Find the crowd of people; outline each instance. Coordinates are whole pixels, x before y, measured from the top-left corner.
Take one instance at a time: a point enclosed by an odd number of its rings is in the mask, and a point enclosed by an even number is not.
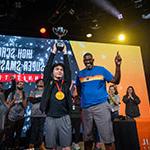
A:
[[[115,58],[116,67],[114,76],[105,68],[101,66],[95,66],[93,55],[89,53],[84,54],[83,59],[85,69],[79,71],[76,82],[72,82],[71,75],[71,70],[67,53],[67,49],[65,45],[62,51],[64,59],[64,63],[52,63],[58,51],[56,44],[54,44],[51,51],[49,58],[44,70],[44,78],[36,81],[36,88],[32,90],[28,95],[24,89],[24,82],[19,80],[16,84],[14,77],[11,77],[12,87],[6,90],[3,89],[3,82],[0,83],[0,144],[5,149],[13,149],[17,150],[21,149],[21,142],[22,130],[25,118],[25,110],[29,102],[32,106],[31,111],[31,126],[26,136],[27,142],[23,149],[25,149],[55,150],[60,147],[64,150],[70,150],[72,149],[77,150],[81,149],[79,143],[82,138],[84,142],[84,149],[89,150],[96,149],[94,150],[102,149],[102,145],[104,145],[106,150],[115,150],[113,127],[112,121],[119,116],[120,103],[121,103],[116,84],[120,84],[121,72],[121,64],[122,60],[118,52]],[[128,86],[126,95],[123,97],[123,101],[126,105],[126,115],[132,118],[140,116],[138,105],[140,102],[140,98],[136,95],[133,86]],[[108,92],[107,91],[106,82],[111,83]],[[82,131],[83,137],[80,136]]]

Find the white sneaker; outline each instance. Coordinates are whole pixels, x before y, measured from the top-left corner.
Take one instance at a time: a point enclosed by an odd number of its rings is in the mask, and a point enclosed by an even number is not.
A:
[[[80,148],[79,144],[73,143],[72,144],[72,149],[75,150],[80,150]]]

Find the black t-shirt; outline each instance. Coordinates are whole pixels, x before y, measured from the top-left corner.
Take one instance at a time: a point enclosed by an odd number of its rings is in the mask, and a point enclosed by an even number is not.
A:
[[[61,117],[67,114],[68,114],[68,110],[66,95],[63,100],[57,100],[57,97],[56,99],[55,95],[58,91],[58,90],[55,84],[54,83],[54,87],[53,87],[50,99],[48,110],[47,116],[54,117]],[[61,81],[59,81],[58,84],[60,86],[62,86],[62,92],[65,93],[64,91],[64,87]]]
[[[63,100],[59,101],[55,98],[55,95],[58,90],[55,84],[55,80],[53,78],[50,74],[52,71],[53,65],[53,61],[55,54],[51,53],[50,57],[49,57],[47,65],[45,66],[44,73],[44,84],[45,86],[44,91],[42,96],[42,100],[40,104],[40,109],[41,111],[46,113],[47,116],[56,117],[61,117],[67,114],[70,114],[71,108],[71,103],[72,103],[71,99],[70,88],[69,90],[71,83],[71,72],[68,57],[65,53],[63,57],[64,59],[64,78],[63,76],[64,82],[62,86],[62,90],[65,94],[65,96]],[[61,81],[60,82],[61,84]]]

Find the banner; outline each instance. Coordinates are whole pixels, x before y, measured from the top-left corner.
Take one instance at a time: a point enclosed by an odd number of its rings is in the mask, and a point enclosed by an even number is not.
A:
[[[27,92],[31,90],[33,87],[35,81],[41,78],[43,78],[43,72],[51,51],[53,44],[57,41],[52,39],[33,38],[16,36],[10,36],[0,35],[0,82],[9,82],[10,80],[10,76],[14,76],[17,81],[21,80],[26,82],[27,83],[25,88]],[[72,72],[72,80],[74,81],[78,72],[78,67],[72,50],[69,41],[64,41],[67,47],[68,54],[69,56],[69,60]],[[59,51],[55,57],[54,62],[52,63],[56,63],[60,62],[63,63],[63,56],[62,52]]]

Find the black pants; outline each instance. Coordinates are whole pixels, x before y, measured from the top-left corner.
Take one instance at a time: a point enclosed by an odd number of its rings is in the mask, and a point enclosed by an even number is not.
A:
[[[43,140],[43,131],[45,119],[44,117],[32,117],[31,120],[31,133],[30,140],[30,144],[35,144],[33,145],[38,146],[42,144]]]
[[[20,141],[22,129],[24,123],[24,119],[21,119],[17,121],[13,121],[7,120],[7,122],[5,130],[5,143],[6,147],[19,147],[20,145]]]
[[[80,131],[81,119],[79,118],[71,118],[72,128],[72,129],[76,130],[75,131],[73,138],[74,136],[73,141],[73,142],[78,143],[80,142]]]

